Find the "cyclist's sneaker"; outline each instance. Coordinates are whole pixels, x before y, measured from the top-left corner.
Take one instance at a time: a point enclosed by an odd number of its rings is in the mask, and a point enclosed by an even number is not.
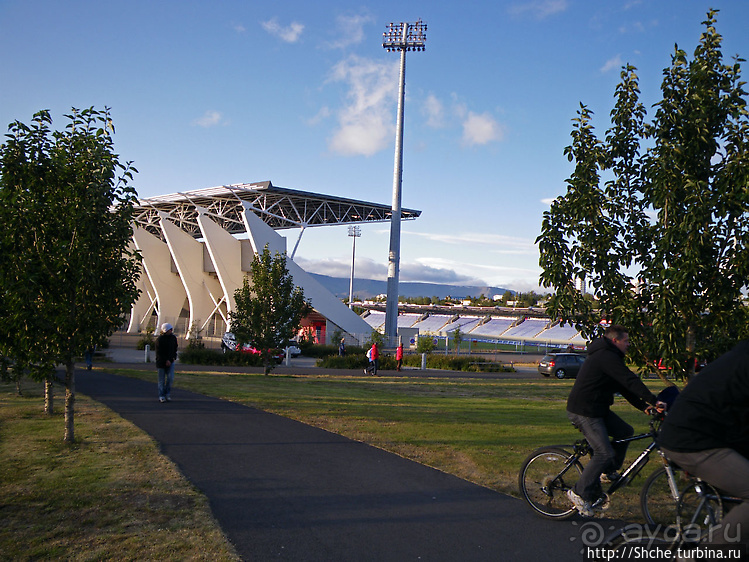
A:
[[[582,497],[575,493],[573,489],[569,489],[567,492],[567,497],[572,503],[576,510],[582,515],[588,517],[594,517],[594,512],[590,502],[585,501]]]
[[[600,479],[602,483],[612,483],[616,481],[620,478],[620,474],[618,472],[614,471],[615,472],[605,473],[601,475]]]
[[[608,494],[603,493],[597,500],[592,503],[592,509],[596,511],[603,511],[607,510],[610,506],[610,498]]]

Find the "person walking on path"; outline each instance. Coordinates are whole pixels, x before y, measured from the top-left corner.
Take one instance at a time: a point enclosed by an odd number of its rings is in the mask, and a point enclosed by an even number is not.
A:
[[[339,356],[343,357],[344,355],[345,357],[345,338],[341,338],[340,342],[339,343]]]
[[[162,334],[157,338],[156,345],[156,364],[158,372],[158,388],[159,402],[166,402],[171,401],[170,393],[174,378],[174,364],[177,358],[178,342],[176,337],[173,333],[173,326],[167,322],[162,325]]]
[[[396,355],[395,353],[396,363],[396,371],[401,371],[402,364],[403,360],[403,346],[402,341],[401,341],[396,349]]]
[[[637,408],[648,412],[652,405],[662,410],[666,407],[625,364],[624,358],[630,344],[627,330],[623,326],[611,325],[605,331],[603,337],[593,340],[588,347],[588,356],[581,368],[568,398],[567,409],[568,418],[583,434],[594,451],[593,457],[585,467],[577,483],[568,492],[568,497],[582,516],[594,516],[593,505],[604,497],[601,487],[601,477],[604,473],[609,480],[615,480],[619,475],[615,472],[623,465],[628,443],[612,446],[609,440],[609,435],[615,439],[626,439],[634,434],[633,428],[610,410],[616,392]]]
[[[376,342],[372,344],[371,351],[371,358],[373,365],[373,376],[377,376],[379,365],[379,352],[377,343]]]

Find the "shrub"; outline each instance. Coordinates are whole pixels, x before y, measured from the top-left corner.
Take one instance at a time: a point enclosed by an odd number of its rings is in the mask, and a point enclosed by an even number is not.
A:
[[[367,367],[369,362],[364,352],[355,353],[349,353],[347,348],[347,354],[343,357],[336,355],[331,355],[321,359],[316,362],[316,366],[324,368],[343,369],[363,369]],[[394,370],[396,367],[396,362],[393,356],[388,354],[379,356],[379,369]]]
[[[198,346],[188,346],[188,348],[181,352],[179,356],[179,361],[185,364],[220,366],[262,366],[262,362],[259,356],[250,354],[227,351],[226,353],[212,349],[208,349]]]
[[[429,354],[427,357],[427,368],[459,371],[468,372],[512,372],[512,368],[503,366],[501,363],[494,362],[482,357],[460,356],[441,355]],[[404,364],[410,366],[421,367],[421,355],[408,355],[404,357]]]

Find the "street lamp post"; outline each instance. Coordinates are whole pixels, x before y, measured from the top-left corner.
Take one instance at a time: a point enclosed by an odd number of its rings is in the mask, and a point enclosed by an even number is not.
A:
[[[361,236],[360,226],[348,226],[348,236],[353,238],[352,245],[352,253],[351,272],[350,279],[349,302],[349,308],[352,309],[353,307],[353,282],[354,278],[355,256],[355,248],[356,238]]]
[[[387,31],[383,33],[383,47],[389,52],[400,52],[400,75],[396,130],[394,174],[387,287],[387,296],[385,326],[385,335],[390,338],[397,336],[397,318],[398,314],[400,243],[401,221],[401,200],[404,112],[405,80],[405,59],[407,51],[425,51],[425,46],[427,25],[420,20],[415,23],[390,23],[387,27]]]

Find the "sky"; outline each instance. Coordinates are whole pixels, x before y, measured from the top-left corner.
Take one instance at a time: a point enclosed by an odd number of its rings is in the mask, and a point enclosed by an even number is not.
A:
[[[116,153],[139,169],[132,183],[141,198],[231,184],[270,181],[276,186],[387,204],[392,203],[399,55],[382,49],[382,35],[388,23],[423,21],[428,25],[426,51],[407,54],[402,207],[421,210],[421,218],[402,223],[400,281],[493,286],[519,291],[540,290],[536,238],[551,200],[563,194],[574,166],[563,155],[581,102],[595,113],[593,124],[603,137],[623,64],[633,64],[640,78],[641,99],[651,117],[659,97],[663,69],[668,67],[676,44],[691,56],[698,43],[708,9],[716,8],[726,64],[736,55],[749,57],[749,3],[744,0],[585,0],[401,1],[287,0],[0,0],[0,125],[30,121],[35,111],[50,109],[55,128],[64,129],[70,108],[111,107]],[[306,228],[294,257],[309,272],[349,277],[353,247],[346,226]],[[386,280],[390,223],[363,224],[356,246],[356,277]],[[291,251],[300,232],[284,230]]]

